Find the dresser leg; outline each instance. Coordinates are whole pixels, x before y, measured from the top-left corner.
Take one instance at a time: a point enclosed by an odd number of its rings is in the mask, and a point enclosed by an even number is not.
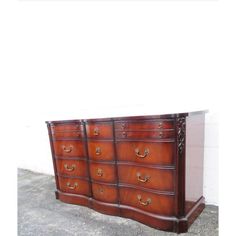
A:
[[[59,199],[58,191],[55,191],[55,195],[56,199]]]

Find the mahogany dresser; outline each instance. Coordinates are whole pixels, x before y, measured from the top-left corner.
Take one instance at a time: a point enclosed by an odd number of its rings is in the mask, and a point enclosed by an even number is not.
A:
[[[86,206],[102,213],[130,218],[157,229],[179,233],[186,232],[192,223],[204,208],[203,185],[204,128],[204,111],[197,112],[147,116],[122,117],[110,118],[56,121],[46,121],[49,134],[56,181],[56,198],[64,202]]]

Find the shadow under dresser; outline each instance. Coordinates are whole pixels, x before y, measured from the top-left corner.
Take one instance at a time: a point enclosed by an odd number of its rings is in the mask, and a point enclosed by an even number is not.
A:
[[[157,229],[179,233],[186,232],[193,222],[204,209],[203,184],[204,133],[205,110],[197,112],[182,113],[148,116],[118,117],[110,118],[57,121],[46,121],[49,134],[56,183],[56,198],[64,202],[86,206],[105,214],[113,215],[130,218]]]

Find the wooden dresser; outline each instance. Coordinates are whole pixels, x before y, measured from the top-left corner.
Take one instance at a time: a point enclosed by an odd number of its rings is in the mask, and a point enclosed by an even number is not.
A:
[[[86,206],[102,213],[130,218],[157,229],[179,233],[186,232],[188,228],[204,208],[203,185],[204,128],[204,111],[198,112],[171,114],[164,115],[124,117],[76,120],[54,121],[46,121],[49,134],[55,174],[56,186],[56,198],[64,202]]]

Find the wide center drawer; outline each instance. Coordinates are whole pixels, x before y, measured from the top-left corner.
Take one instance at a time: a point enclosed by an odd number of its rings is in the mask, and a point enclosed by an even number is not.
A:
[[[84,142],[80,141],[66,140],[62,140],[64,141],[53,141],[53,145],[55,154],[56,156],[69,157],[86,157],[86,152]]]
[[[119,190],[120,200],[120,204],[131,206],[147,211],[157,214],[168,216],[173,216],[174,214],[174,196],[170,195],[165,195],[152,193],[145,191],[140,191],[140,190],[121,187]]]
[[[119,183],[125,184],[129,184],[151,189],[162,191],[174,192],[174,170],[163,169],[159,169],[143,167],[134,166],[128,165],[118,164],[118,171]]]
[[[64,160],[56,159],[56,162],[57,172],[60,174],[71,176],[77,176],[86,177],[88,176],[88,172],[87,161],[83,160]]]
[[[175,143],[173,142],[146,142],[134,141],[130,141],[122,142],[124,141],[120,141],[116,143],[117,151],[117,155],[118,161],[128,161],[147,164],[168,165],[174,165],[174,157]]]

